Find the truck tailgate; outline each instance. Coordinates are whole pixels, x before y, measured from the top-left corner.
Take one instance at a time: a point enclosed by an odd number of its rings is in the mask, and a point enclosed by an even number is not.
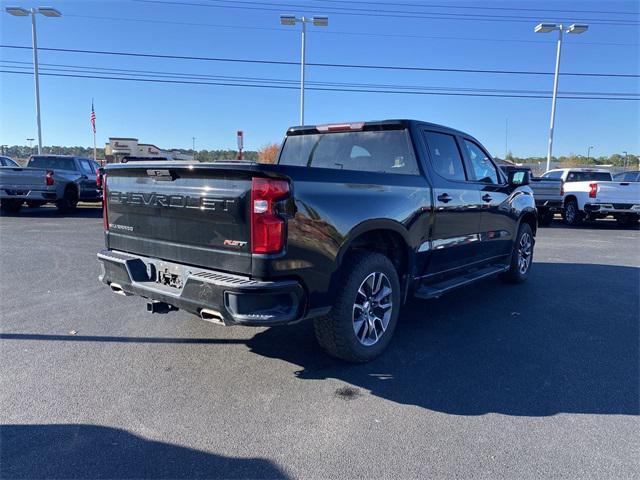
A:
[[[0,189],[19,189],[24,190],[43,189],[46,184],[45,175],[46,177],[46,170],[37,168],[7,167],[0,167]]]
[[[246,274],[251,273],[250,225],[249,210],[252,180],[256,170],[255,165],[249,163],[225,164],[151,164],[144,162],[133,165],[110,167],[106,168],[107,228],[107,248],[190,265]]]
[[[534,196],[536,199],[553,200],[563,200],[562,189],[562,180],[558,179],[536,178],[532,178],[530,186],[534,192]]]
[[[593,182],[598,184],[597,191],[597,195],[595,201],[597,203],[626,204],[627,205],[640,204],[640,183],[636,182],[618,182],[612,181],[610,182]]]

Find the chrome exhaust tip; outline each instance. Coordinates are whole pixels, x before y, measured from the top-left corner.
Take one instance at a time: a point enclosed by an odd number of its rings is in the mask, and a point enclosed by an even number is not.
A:
[[[116,283],[110,283],[109,285],[113,293],[124,296],[130,296],[130,294],[129,294],[123,290],[122,286]]]
[[[225,325],[224,321],[221,314],[214,310],[204,308],[200,310],[200,316],[202,320],[213,323],[219,325]]]

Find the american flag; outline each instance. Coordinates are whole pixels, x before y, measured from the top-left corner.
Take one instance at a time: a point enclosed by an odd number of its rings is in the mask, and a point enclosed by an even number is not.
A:
[[[93,130],[94,135],[96,132],[96,116],[95,114],[93,101],[92,100],[92,105],[90,119],[90,120]]]

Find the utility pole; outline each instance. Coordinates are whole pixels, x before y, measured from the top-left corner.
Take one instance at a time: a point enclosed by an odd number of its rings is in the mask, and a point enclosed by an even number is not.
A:
[[[505,119],[505,154],[504,159],[507,160],[508,152],[508,115]]]

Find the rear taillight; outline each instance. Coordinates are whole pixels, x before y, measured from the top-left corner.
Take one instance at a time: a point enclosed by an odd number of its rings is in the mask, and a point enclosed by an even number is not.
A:
[[[564,190],[564,182],[561,183],[561,188],[560,195],[564,196],[565,191]]]
[[[103,222],[104,232],[108,231],[109,222],[108,222],[107,199],[108,195],[107,190],[107,175],[105,174],[100,177],[102,178],[103,196],[102,202],[103,206]]]
[[[96,182],[97,188],[102,188],[102,175],[99,170],[96,174]]]
[[[598,184],[596,183],[593,183],[589,184],[589,186],[590,190],[589,191],[589,198],[596,198],[598,189]]]
[[[252,182],[251,203],[251,251],[256,254],[279,253],[284,246],[285,221],[275,213],[275,201],[287,196],[289,192],[289,186],[288,181],[264,178],[253,178]]]
[[[50,171],[46,171],[45,180],[46,180],[46,184],[47,186],[51,186],[54,185],[55,181],[54,180],[54,172],[49,170]]]

